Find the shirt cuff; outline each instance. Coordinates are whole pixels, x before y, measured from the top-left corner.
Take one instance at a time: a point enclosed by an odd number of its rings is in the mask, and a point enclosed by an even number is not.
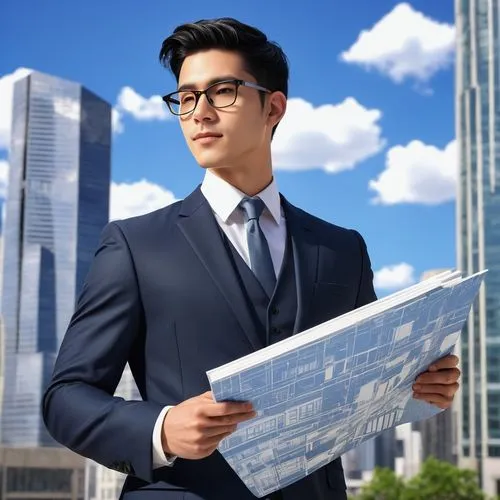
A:
[[[163,423],[166,416],[168,412],[173,406],[165,406],[157,418],[154,428],[152,437],[153,469],[168,466],[173,466],[174,462],[177,457],[173,456],[167,456],[164,451],[162,445],[162,437]]]

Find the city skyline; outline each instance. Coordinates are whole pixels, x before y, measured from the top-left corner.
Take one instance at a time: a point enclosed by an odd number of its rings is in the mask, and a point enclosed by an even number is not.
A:
[[[10,154],[10,176],[5,211],[3,274],[1,316],[4,335],[4,386],[2,408],[2,444],[10,446],[47,446],[56,444],[47,432],[41,416],[40,400],[52,373],[54,360],[65,333],[98,243],[100,232],[108,220],[110,168],[111,120],[110,105],[77,83],[33,71],[14,86],[12,136]]]

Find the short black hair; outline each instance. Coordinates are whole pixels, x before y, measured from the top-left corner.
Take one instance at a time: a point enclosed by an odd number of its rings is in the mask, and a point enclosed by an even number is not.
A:
[[[269,40],[263,32],[256,28],[232,18],[224,18],[198,21],[181,25],[176,28],[170,36],[163,41],[159,56],[160,61],[165,67],[169,67],[178,82],[182,65],[186,57],[200,51],[212,49],[218,49],[236,52],[240,54],[244,63],[244,69],[255,78],[256,82],[272,91],[281,91],[287,98],[288,94],[289,65],[286,55],[278,44]],[[265,95],[261,93],[261,102],[264,103]],[[273,136],[276,129],[276,125],[273,130]]]

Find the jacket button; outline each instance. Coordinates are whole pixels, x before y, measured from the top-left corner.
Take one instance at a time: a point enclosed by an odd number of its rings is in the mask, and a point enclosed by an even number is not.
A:
[[[274,334],[278,334],[282,332],[281,331],[278,327],[273,327],[272,329],[272,333]]]
[[[277,307],[273,307],[271,311],[272,315],[278,315],[279,313],[279,308]]]

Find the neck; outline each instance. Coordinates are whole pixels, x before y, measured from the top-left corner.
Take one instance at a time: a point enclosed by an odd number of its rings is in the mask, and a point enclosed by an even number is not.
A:
[[[267,187],[273,181],[273,175],[271,161],[267,162],[237,167],[222,167],[210,169],[213,174],[224,180],[248,196],[255,196]]]

